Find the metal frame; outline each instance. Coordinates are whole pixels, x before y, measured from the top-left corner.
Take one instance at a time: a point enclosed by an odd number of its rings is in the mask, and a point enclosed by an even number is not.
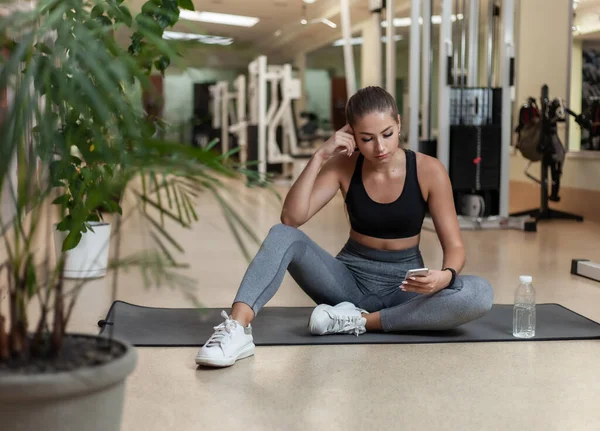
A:
[[[229,150],[229,140],[228,129],[230,109],[229,103],[231,99],[231,95],[229,92],[229,83],[226,81],[220,81],[208,88],[211,94],[213,107],[212,118],[212,125],[215,130],[221,128],[221,144],[222,152],[225,153]]]
[[[441,21],[439,33],[440,39],[438,89],[438,118],[437,157],[446,169],[449,170],[449,139],[450,123],[449,119],[450,113],[450,86],[448,70],[453,53],[451,11],[452,5],[452,0],[442,0]],[[411,129],[413,126],[418,127],[418,123],[415,125],[411,124]]]
[[[410,124],[409,131],[409,142],[410,148],[414,151],[418,151],[419,147],[419,111],[420,105],[419,101],[420,85],[420,60],[420,31],[419,20],[421,12],[421,0],[412,0],[411,13],[410,45],[409,58],[409,98],[410,102],[409,115],[409,120]],[[429,51],[427,47],[424,51]]]
[[[356,77],[355,72],[353,51],[351,43],[351,18],[350,13],[349,0],[340,0],[340,8],[342,32],[344,43],[343,47],[346,82],[347,90],[347,97],[350,98],[356,91]]]
[[[396,91],[396,49],[394,35],[395,37],[395,28],[393,23],[394,17],[394,12],[395,4],[394,0],[386,0],[386,19],[387,23],[386,34],[386,89],[394,98]]]
[[[239,154],[240,162],[242,165],[246,163],[247,159],[247,148],[248,136],[247,129],[248,123],[247,119],[246,98],[246,79],[245,75],[239,75],[234,82],[236,105],[237,122],[229,127],[229,132],[236,134],[238,137],[238,145],[240,148]]]
[[[536,231],[536,221],[527,216],[509,217],[509,205],[510,154],[512,131],[511,127],[512,111],[511,95],[513,83],[511,79],[514,56],[514,0],[503,0],[502,7],[502,20],[503,36],[501,46],[502,127],[500,190],[500,206],[498,215],[487,217],[473,217],[457,216],[461,229],[470,230],[497,229],[516,229],[530,231]],[[450,95],[451,75],[450,71],[453,52],[451,11],[452,5],[452,0],[442,0],[440,35],[438,103],[438,122],[437,157],[448,171],[449,169]],[[425,218],[424,227],[431,230],[436,230],[431,216]],[[411,115],[411,131],[418,126],[418,117],[416,121]],[[411,43],[411,58],[418,58],[418,52],[412,52],[416,44]],[[413,8],[419,7],[420,0],[412,0]],[[474,13],[473,1],[469,13]],[[411,88],[419,84],[411,82]],[[423,50],[428,50],[429,46],[424,46]],[[416,102],[411,97],[411,105]],[[492,45],[490,39],[487,46]],[[488,56],[488,63],[492,60]]]
[[[468,19],[468,26],[469,30],[468,35],[469,38],[468,43],[468,64],[467,85],[473,87],[478,85],[478,64],[479,58],[478,54],[479,42],[479,15],[480,11],[479,6],[480,0],[469,0]]]
[[[214,129],[221,128],[221,150],[224,155],[229,151],[229,133],[233,133],[238,136],[240,151],[240,157],[244,164],[246,155],[245,151],[247,143],[246,98],[246,79],[244,75],[240,75],[234,82],[234,92],[229,91],[230,85],[228,81],[220,81],[209,88],[212,99],[212,125]]]
[[[422,38],[423,49],[421,54],[422,62],[421,69],[422,79],[421,86],[422,90],[421,103],[421,121],[422,129],[421,138],[424,140],[429,140],[431,136],[431,77],[432,61],[431,38],[432,22],[431,24],[432,8],[432,0],[422,0],[422,12],[423,24],[422,29],[423,33]],[[414,145],[411,141],[411,149],[414,151],[419,151],[419,146],[418,142]]]
[[[290,164],[295,162],[297,157],[310,156],[314,151],[304,152],[299,148],[291,106],[292,101],[300,99],[301,95],[301,81],[293,77],[291,64],[277,65],[268,65],[267,58],[264,54],[249,64],[250,119],[252,124],[256,124],[258,128],[258,171],[261,176],[267,175],[267,164],[272,163]],[[283,125],[284,132],[283,153],[279,148],[276,135],[278,125]],[[271,86],[271,94],[270,101],[267,100],[267,85]],[[283,97],[279,100],[279,87],[280,83]]]

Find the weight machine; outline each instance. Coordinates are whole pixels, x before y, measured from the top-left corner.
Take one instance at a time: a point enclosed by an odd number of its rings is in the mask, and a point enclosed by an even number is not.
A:
[[[240,148],[239,157],[242,164],[246,162],[247,134],[246,103],[246,78],[243,74],[236,78],[233,84],[235,92],[228,91],[230,86],[228,81],[220,81],[209,88],[212,100],[212,125],[213,129],[221,131],[221,150],[224,155],[230,151],[229,133],[233,133],[237,138],[237,143]]]
[[[482,3],[477,0],[463,1],[461,14],[457,9],[452,16],[452,0],[441,0],[442,7],[439,34],[438,119],[437,140],[432,140],[430,134],[430,82],[431,78],[429,60],[431,27],[423,24],[423,72],[419,74],[419,62],[421,47],[418,26],[412,26],[410,49],[411,66],[410,81],[410,146],[412,150],[428,153],[438,158],[448,171],[453,185],[455,200],[465,199],[468,204],[473,197],[476,202],[488,202],[477,206],[481,211],[476,215],[457,215],[461,229],[471,230],[512,228],[529,231],[536,231],[536,221],[528,216],[509,216],[509,190],[511,135],[511,95],[514,84],[514,0],[503,0],[500,9],[493,0],[488,3],[489,32],[487,49],[488,87],[475,87],[478,80],[478,25],[479,9]],[[492,70],[493,34],[500,24],[496,22],[501,15],[502,36],[500,48],[500,87],[492,88]],[[412,22],[418,21],[421,10],[424,24],[431,22],[432,0],[412,0]],[[433,220],[427,215],[424,224],[425,229],[435,230]],[[422,122],[421,139],[419,139],[419,106],[423,107],[421,114]],[[419,100],[420,77],[423,82],[422,105]],[[470,27],[468,42],[466,36],[466,25]],[[453,42],[453,29],[457,40]]]
[[[298,147],[298,134],[293,109],[293,101],[301,98],[301,83],[299,79],[293,78],[291,64],[267,65],[267,56],[260,56],[249,64],[249,101],[251,140],[255,138],[256,152],[252,151],[252,155],[256,154],[256,159],[258,163],[258,171],[261,176],[266,175],[269,165],[276,164],[283,164],[283,176],[293,175],[289,168],[295,168],[299,159],[307,159],[313,156],[313,150],[304,151]]]

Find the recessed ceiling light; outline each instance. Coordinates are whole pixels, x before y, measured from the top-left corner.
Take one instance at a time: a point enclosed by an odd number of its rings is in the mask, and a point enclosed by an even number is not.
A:
[[[315,3],[316,0],[303,0],[304,3],[309,4]]]
[[[215,36],[209,35],[198,34],[178,32],[168,31],[163,31],[163,39],[168,40],[191,41],[197,41],[205,44],[222,45],[226,46],[233,44],[233,39],[228,37]]]
[[[305,25],[309,22],[304,18],[301,19],[301,24],[304,25]]]
[[[185,10],[181,9],[180,12],[180,18],[187,20],[211,23],[229,25],[247,27],[251,27],[259,22],[259,18],[228,14],[208,12],[201,12]]]

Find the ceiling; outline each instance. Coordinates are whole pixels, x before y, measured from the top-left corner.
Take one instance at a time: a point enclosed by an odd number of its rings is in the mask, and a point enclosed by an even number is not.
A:
[[[579,4],[575,10],[573,24],[575,28],[574,34],[576,39],[591,40],[597,40],[600,36],[600,0],[579,0]]]
[[[196,10],[210,12],[235,14],[259,18],[259,22],[252,27],[243,27],[192,21],[181,19],[172,30],[182,32],[203,34],[233,38],[233,44],[228,47],[216,46],[193,43],[187,45],[184,60],[190,66],[199,65],[224,66],[247,63],[260,54],[268,55],[274,62],[291,61],[298,53],[309,52],[332,43],[342,37],[340,9],[340,0],[315,0],[309,5],[300,0],[193,0]],[[600,27],[600,0],[579,0],[573,24],[581,27],[583,33],[590,33],[588,39],[596,38]],[[359,33],[362,26],[370,19],[369,0],[348,0],[350,6],[351,24],[353,33]],[[396,0],[395,18],[410,17],[410,0]],[[139,12],[146,0],[125,0],[133,13]],[[396,27],[396,34],[403,34],[405,42],[409,37],[410,27]],[[319,21],[325,17],[338,27],[333,28]],[[439,2],[435,2],[434,14],[439,14]],[[307,24],[300,23],[303,18],[307,20]]]
[[[260,18],[259,22],[251,28],[191,21],[181,19],[172,30],[181,32],[196,33],[234,38],[233,46],[251,51],[256,55],[261,54],[288,60],[298,53],[312,50],[341,38],[340,0],[316,0],[311,4],[306,4],[301,0],[194,0],[196,11],[200,11],[235,14]],[[355,32],[370,16],[367,0],[348,0],[351,7],[351,19]],[[398,12],[407,17],[410,12],[410,0],[396,0]],[[127,0],[126,3],[134,14],[139,12],[146,0]],[[325,18],[336,24],[337,28],[332,28],[318,20]],[[305,25],[300,22],[304,17],[309,22]]]

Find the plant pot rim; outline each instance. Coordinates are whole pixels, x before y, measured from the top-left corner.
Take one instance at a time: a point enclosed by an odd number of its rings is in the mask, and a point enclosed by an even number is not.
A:
[[[85,366],[69,371],[52,372],[22,375],[18,374],[6,374],[0,380],[0,403],[11,403],[16,404],[25,400],[30,401],[36,399],[41,400],[51,398],[66,398],[96,392],[110,386],[121,383],[134,369],[137,361],[137,353],[135,347],[126,341],[112,336],[111,341],[124,347],[125,351],[123,355],[104,364],[96,366]],[[66,333],[65,336],[101,339],[107,339],[108,337],[93,334],[73,333]]]
[[[95,227],[107,226],[111,224],[112,223],[104,221],[100,222],[93,221],[87,223]],[[58,224],[59,223],[54,223],[55,228]]]

